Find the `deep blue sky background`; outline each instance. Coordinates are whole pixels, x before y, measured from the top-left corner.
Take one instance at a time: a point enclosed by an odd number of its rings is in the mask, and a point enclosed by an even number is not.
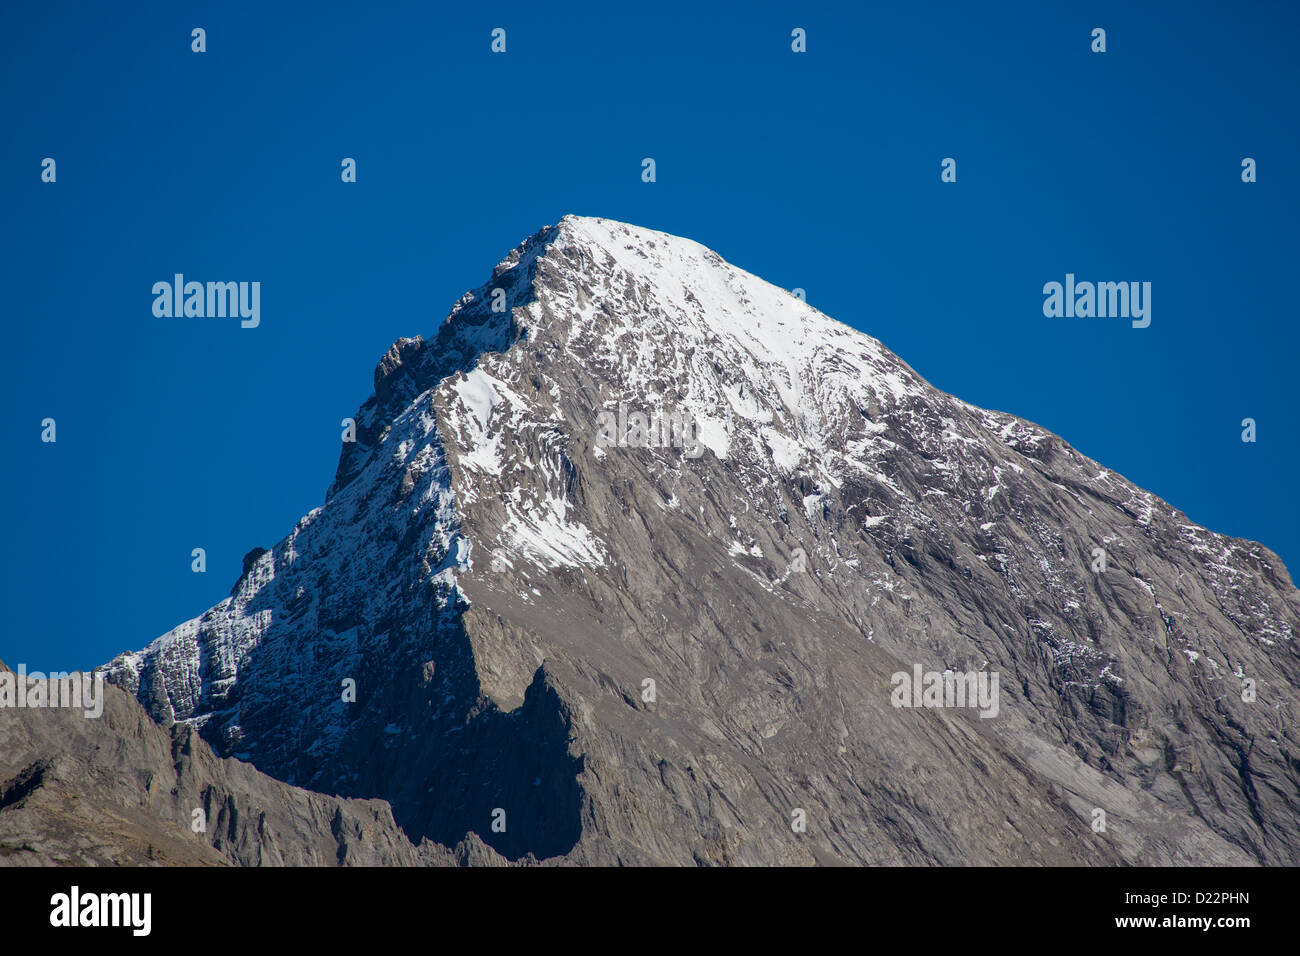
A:
[[[775,284],[805,287],[810,304],[880,339],[935,385],[976,404],[1024,415],[1217,531],[1263,541],[1299,570],[1297,334],[1297,15],[1294,3],[725,3],[651,3],[387,4],[121,4],[6,3],[0,16],[0,200],[4,205],[0,524],[4,538],[0,658],[36,669],[87,667],[143,644],[226,596],[252,546],[271,546],[323,498],[337,462],[341,421],[370,394],[374,364],[396,337],[433,332],[455,300],[524,237],[568,212],[616,218],[690,237]],[[1153,325],[1136,331],[1123,321],[1044,319],[1041,286],[1069,271],[1094,280],[1151,280]],[[262,281],[262,324],[153,318],[151,285],[179,271],[194,279]],[[341,157],[357,157],[359,183],[340,183]],[[939,161],[958,159],[958,184],[941,184]],[[491,55],[489,31],[507,28],[508,53]],[[1240,182],[1242,157],[1258,159],[1259,183]],[[207,548],[208,574],[190,573],[190,550]],[[792,27],[808,30],[808,54],[790,53]],[[1108,29],[1108,53],[1090,53],[1092,27]],[[189,52],[193,26],[207,28],[208,53]],[[39,442],[43,417],[57,418],[58,444]],[[39,182],[43,157],[58,160],[58,183]],[[658,183],[640,182],[642,157],[658,160]],[[1258,444],[1240,441],[1241,419],[1258,420]]]

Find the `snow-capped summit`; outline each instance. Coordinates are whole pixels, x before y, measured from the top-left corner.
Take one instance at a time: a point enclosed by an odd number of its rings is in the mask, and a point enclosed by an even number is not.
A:
[[[1166,863],[1300,862],[1300,774],[1291,711],[1300,689],[1300,598],[1277,556],[1257,544],[1217,535],[1021,418],[975,408],[930,386],[889,350],[692,241],[608,220],[567,216],[519,245],[424,338],[400,338],[381,360],[326,499],[270,551],[252,556],[229,599],[108,667],[159,719],[192,722],[215,747],[289,782],[347,796],[385,797],[406,833],[452,845],[472,831],[506,857],[563,857],[567,862]],[[893,706],[890,676],[914,671],[1000,674],[998,717]],[[1095,807],[1113,822],[1104,834],[1090,827]],[[796,807],[811,821],[802,833],[790,827]]]

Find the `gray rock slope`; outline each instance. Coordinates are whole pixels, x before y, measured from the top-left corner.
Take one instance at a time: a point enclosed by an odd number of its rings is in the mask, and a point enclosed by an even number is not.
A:
[[[524,242],[457,304],[432,338],[399,339],[383,358],[325,501],[270,550],[253,550],[229,599],[107,668],[158,722],[192,728],[217,750],[290,784],[348,798],[384,798],[410,841],[456,846],[472,834],[506,858],[582,864],[1300,864],[1300,746],[1295,729],[1300,598],[1279,558],[1259,544],[1214,534],[1028,421],[971,406],[932,387],[881,345],[687,240],[607,220],[567,217]],[[914,668],[999,675],[999,713],[986,719],[970,708],[895,708],[891,675]],[[637,416],[689,415],[690,431],[643,441]]]
[[[71,709],[7,709],[0,721],[0,865],[409,865],[454,863],[474,852],[469,843],[458,848],[458,855],[426,842],[418,851],[397,827],[386,802],[338,799],[293,788],[233,759],[219,759],[189,724],[176,723],[168,730],[150,719],[136,701],[116,687],[107,686],[103,716],[91,720]]]

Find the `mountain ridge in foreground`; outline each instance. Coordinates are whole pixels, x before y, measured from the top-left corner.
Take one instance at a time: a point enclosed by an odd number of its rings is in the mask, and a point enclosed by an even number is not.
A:
[[[105,669],[162,727],[254,765],[274,785],[389,803],[407,863],[541,860],[577,864],[1300,864],[1300,748],[1294,726],[1300,597],[1280,559],[1261,545],[1215,534],[1021,418],[976,408],[933,388],[884,347],[690,241],[612,221],[568,216],[524,241],[455,306],[431,339],[399,339],[382,358],[325,500],[272,549],[252,551],[229,599]],[[897,673],[998,675],[996,716],[967,707],[896,707]]]

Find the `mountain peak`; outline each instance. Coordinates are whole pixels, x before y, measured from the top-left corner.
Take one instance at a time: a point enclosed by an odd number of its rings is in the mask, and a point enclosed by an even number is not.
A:
[[[1279,559],[1261,545],[1214,534],[1031,422],[967,404],[932,387],[882,345],[692,241],[610,220],[567,215],[514,248],[428,338],[400,339],[382,359],[327,498],[268,553],[252,555],[230,598],[108,668],[159,720],[192,723],[222,755],[239,755],[285,781],[346,796],[387,798],[404,832],[452,846],[473,833],[508,858],[559,856],[570,862],[1300,862],[1300,749],[1281,709],[1300,690],[1300,598]],[[890,700],[893,678],[914,673],[1000,675],[1000,704],[981,715],[899,708]],[[1099,806],[1117,823],[1114,837],[1093,833],[1089,814]],[[820,823],[798,836],[788,825],[795,806]],[[689,422],[691,447],[663,421]],[[508,831],[492,828],[496,810],[510,814]],[[1236,691],[1248,679],[1264,705]]]

